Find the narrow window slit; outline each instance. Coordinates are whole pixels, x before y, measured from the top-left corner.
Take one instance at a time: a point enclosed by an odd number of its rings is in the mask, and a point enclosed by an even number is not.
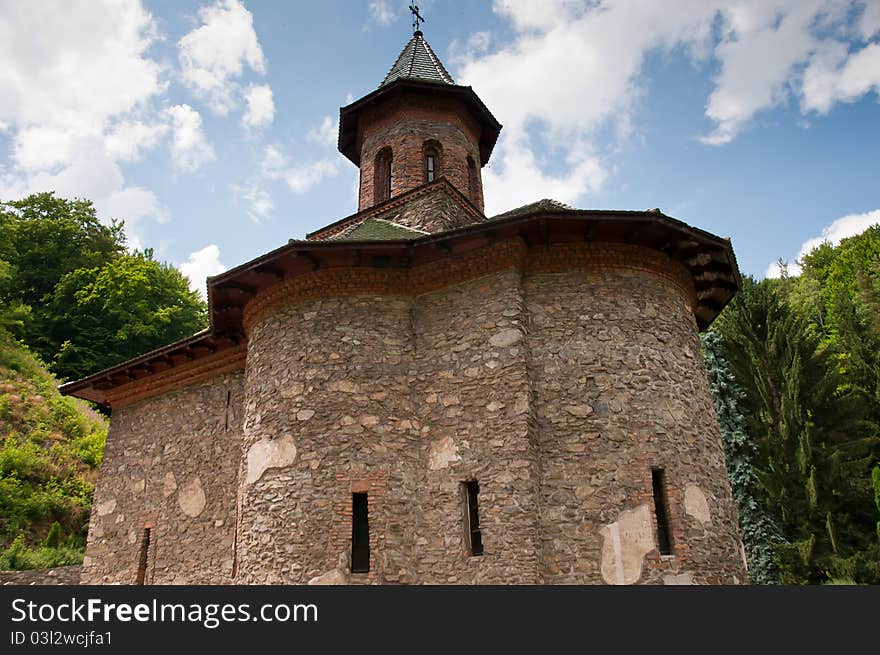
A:
[[[368,499],[368,493],[352,493],[352,537],[351,572],[356,573],[369,572],[370,551],[369,544]]]
[[[229,415],[231,400],[231,390],[227,390],[226,398],[225,419],[225,430],[228,431],[229,427]]]
[[[672,555],[672,544],[666,488],[665,473],[663,469],[655,468],[652,471],[652,481],[654,505],[657,528],[658,548],[661,555]]]
[[[148,565],[148,559],[151,536],[151,528],[147,527],[142,530],[139,552],[138,566],[136,580],[136,585],[142,585],[146,584],[146,576]]]
[[[483,555],[483,548],[479,518],[478,500],[479,490],[479,483],[475,480],[462,482],[463,511],[465,522],[465,531],[466,549],[469,556],[479,556]]]

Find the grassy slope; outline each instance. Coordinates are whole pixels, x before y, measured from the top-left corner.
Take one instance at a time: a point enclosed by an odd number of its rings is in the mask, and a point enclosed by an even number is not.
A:
[[[61,396],[56,389],[58,382],[32,353],[0,330],[0,569],[18,569],[39,568],[79,563],[82,558],[94,486],[106,439],[107,423],[103,416],[91,409],[86,402]]]

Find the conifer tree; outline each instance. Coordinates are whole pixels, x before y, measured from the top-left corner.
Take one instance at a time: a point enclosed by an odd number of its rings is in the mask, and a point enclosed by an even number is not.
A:
[[[751,581],[755,584],[779,584],[779,571],[774,556],[773,545],[783,543],[784,539],[778,526],[766,511],[753,464],[758,452],[748,433],[747,420],[738,407],[744,394],[738,386],[721,352],[721,337],[717,332],[711,331],[702,336],[704,358],[716,413],[721,431],[729,474]]]

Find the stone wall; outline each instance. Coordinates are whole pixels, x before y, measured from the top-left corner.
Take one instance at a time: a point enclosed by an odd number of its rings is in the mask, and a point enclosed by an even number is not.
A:
[[[392,151],[392,196],[396,196],[426,183],[425,173],[424,148],[427,142],[440,144],[440,163],[437,176],[444,176],[482,211],[483,203],[479,146],[480,128],[461,103],[453,99],[438,97],[427,99],[407,96],[407,101],[386,101],[376,108],[365,112],[359,121],[360,167],[359,211],[385,200],[375,198],[375,159],[380,150],[389,146]],[[468,156],[475,162],[474,181],[469,177]]]
[[[81,572],[81,566],[75,565],[45,569],[14,571],[0,571],[0,585],[78,585]]]
[[[318,583],[730,583],[747,580],[724,460],[693,315],[694,288],[684,267],[662,254],[634,246],[594,243],[528,247],[515,239],[413,269],[326,269],[293,278],[263,292],[246,308],[247,373],[229,374],[133,403],[114,412],[82,576],[84,582],[131,582],[136,574],[140,530],[149,525],[154,532],[148,575],[151,582]],[[350,573],[352,493],[368,493],[371,561],[369,573]],[[477,479],[484,555],[472,557],[467,548],[461,484]],[[659,554],[651,469],[663,469],[673,552]]]
[[[173,390],[114,410],[93,507],[82,575],[82,583],[132,583],[136,580],[143,529],[151,529],[145,582],[159,584],[228,583],[233,569],[233,548],[238,467],[241,453],[242,373],[226,373],[211,380]]]
[[[416,541],[418,580],[425,583],[540,583],[537,492],[539,476],[527,367],[527,321],[519,271],[502,272],[418,297],[413,308],[417,375],[410,381],[422,437],[418,487],[420,491]],[[470,558],[465,549],[465,526],[461,485],[467,480],[478,480],[480,523],[484,555]]]
[[[370,218],[381,218],[404,226],[421,230],[431,233],[437,233],[459,227],[470,225],[476,222],[474,217],[463,208],[450,194],[446,189],[440,187],[437,191],[420,196],[398,206],[390,208],[387,212],[378,213]]]
[[[697,583],[734,583],[745,579],[722,444],[703,365],[697,331],[688,297],[661,277],[641,270],[528,274],[524,284],[529,320],[529,365],[537,420],[542,470],[540,516],[545,583],[619,583],[688,580]],[[651,468],[664,469],[673,542],[672,555],[663,557],[658,553]]]
[[[419,425],[413,419],[408,374],[412,359],[410,299],[391,296],[359,296],[308,301],[279,309],[258,319],[250,331],[246,387],[238,583],[303,583],[333,570],[351,549],[351,493],[368,491],[372,559],[369,574],[354,574],[355,581],[414,582],[413,554],[417,488]]]
[[[344,295],[346,275],[314,272],[312,285],[285,287],[288,301],[277,293],[257,303],[247,319],[250,326],[238,583],[352,582],[405,583],[735,583],[746,578],[721,443],[701,356],[693,312],[694,292],[684,267],[663,255],[629,245],[573,244],[522,250],[497,243],[491,256],[474,252],[460,264],[476,277],[426,293],[417,292],[426,274],[391,271],[351,277],[350,282],[386,292]],[[370,495],[371,573],[349,576],[347,565],[351,531],[351,493]],[[461,484],[479,480],[484,555],[472,558],[466,551]],[[673,547],[670,555],[659,554],[651,469],[663,469]],[[314,285],[325,279],[335,298],[315,298]],[[510,257],[506,269],[493,259],[504,252]],[[479,263],[496,271],[478,276]]]

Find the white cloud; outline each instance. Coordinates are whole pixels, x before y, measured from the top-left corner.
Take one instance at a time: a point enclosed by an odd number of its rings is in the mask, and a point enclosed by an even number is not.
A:
[[[188,104],[171,106],[169,110],[173,123],[173,135],[171,147],[171,152],[175,168],[181,171],[190,173],[196,171],[207,162],[215,158],[213,148],[206,140],[202,125],[201,115]]]
[[[539,196],[561,193],[578,196],[591,191],[605,176],[598,135],[614,134],[609,152],[630,135],[632,111],[645,93],[643,74],[648,55],[681,52],[699,65],[714,64],[719,68],[704,114],[716,125],[701,141],[718,146],[731,141],[761,113],[792,100],[800,101],[802,111],[828,111],[835,103],[851,101],[878,89],[880,44],[870,43],[858,50],[834,52],[839,39],[855,34],[875,34],[880,25],[876,4],[849,0],[670,0],[651,2],[553,0],[539,3],[528,0],[496,0],[492,10],[508,21],[514,36],[503,42],[500,33],[479,32],[450,48],[460,84],[472,85],[505,126],[491,169],[484,170],[488,188],[499,175],[493,168],[499,167],[507,179],[531,179],[531,190]],[[526,173],[535,161],[532,145],[539,140],[563,152],[573,166],[584,166],[590,180],[579,180],[569,173],[529,178]],[[522,165],[520,173],[507,171]]]
[[[786,98],[789,84],[796,66],[804,62],[816,47],[817,39],[811,34],[811,26],[824,5],[829,4],[823,0],[797,0],[789,2],[743,3],[733,5],[724,11],[726,34],[714,51],[721,63],[723,68],[715,81],[716,87],[709,99],[705,114],[717,124],[716,130],[702,139],[704,143],[716,145],[730,142],[744,126],[758,111],[778,105]]]
[[[128,2],[73,0],[62,3],[36,1],[7,5],[0,26],[0,94],[0,120],[19,127],[50,125],[78,132],[100,132],[111,117],[127,113],[163,90],[158,64],[146,55],[156,38],[156,29],[151,15],[136,1]]]
[[[125,221],[127,227],[146,217],[152,217],[160,223],[165,223],[169,219],[167,212],[160,204],[155,194],[151,191],[138,187],[129,186],[113,192],[106,196],[99,199],[96,203],[96,208],[100,215],[109,219],[113,218]]]
[[[396,21],[399,17],[399,11],[395,11],[392,7],[392,3],[388,0],[372,0],[368,6],[368,22],[366,28],[371,24],[375,24],[383,27],[387,26]]]
[[[244,91],[244,97],[247,104],[247,108],[245,113],[242,118],[242,122],[245,127],[258,128],[268,126],[274,121],[275,109],[272,90],[268,85],[251,85]]]
[[[837,219],[823,229],[821,235],[809,239],[803,243],[794,262],[788,265],[788,272],[792,275],[800,275],[801,269],[798,263],[802,258],[824,242],[828,242],[833,246],[838,245],[842,239],[860,234],[873,225],[880,224],[880,209],[858,214],[850,214]],[[764,276],[774,278],[780,276],[781,270],[777,263],[771,263]]]
[[[301,164],[291,165],[286,157],[276,145],[270,145],[266,147],[264,159],[261,166],[261,170],[265,178],[284,181],[293,193],[302,193],[309,190],[325,178],[335,176],[339,171],[340,165],[338,156],[332,156]]]
[[[871,91],[880,91],[880,44],[872,43],[857,51],[850,53],[845,43],[833,42],[822,47],[813,57],[804,74],[802,106],[803,110],[825,114],[838,102],[851,102]]]
[[[114,125],[106,136],[106,146],[109,153],[121,161],[137,161],[145,150],[151,149],[157,145],[159,141],[168,131],[168,125],[164,123],[154,123],[150,124],[137,120],[123,120]]]
[[[862,38],[867,41],[880,31],[880,3],[873,1],[868,1],[863,8],[863,12],[858,25],[859,31]]]
[[[325,116],[320,126],[316,128],[311,128],[307,133],[307,140],[322,145],[333,147],[337,146],[338,130],[338,123],[330,116]]]
[[[203,299],[206,298],[206,277],[217,275],[227,270],[226,266],[220,262],[220,251],[217,245],[211,244],[199,250],[191,253],[187,261],[181,264],[179,268],[184,275],[189,278],[191,290],[199,292]]]
[[[546,175],[527,143],[507,141],[497,154],[503,162],[503,168],[483,168],[484,195],[486,202],[486,214],[490,216],[512,208],[524,205],[542,198],[549,198],[572,204],[582,195],[600,188],[606,177],[606,173],[599,160],[586,152],[570,159],[568,172],[560,176]]]
[[[108,224],[111,219],[125,220],[129,242],[135,243],[139,241],[138,223],[147,217],[162,222],[168,220],[167,212],[152,191],[137,186],[126,186],[123,174],[118,163],[107,151],[102,140],[96,137],[76,139],[73,144],[74,155],[70,161],[56,172],[40,171],[27,175],[13,173],[0,176],[0,198],[21,198],[34,192],[53,191],[60,197],[79,197],[93,200],[100,219]]]
[[[137,159],[145,150],[156,146],[165,128],[156,118],[153,105],[166,91],[162,67],[148,53],[159,36],[151,14],[136,0],[121,2],[109,0],[72,0],[64,3],[36,1],[5,4],[0,29],[0,121],[11,140],[10,158],[0,179],[0,197],[15,198],[51,189],[61,196],[93,199],[101,219],[119,218],[127,221],[129,242],[138,242],[137,223],[148,216],[161,221],[168,215],[152,191],[127,184],[118,162]]]
[[[274,203],[270,194],[262,185],[260,179],[253,179],[244,185],[234,185],[233,190],[236,196],[245,199],[251,206],[248,210],[248,215],[255,223],[259,223],[268,218],[274,208]]]
[[[253,15],[237,0],[219,0],[214,4],[200,9],[198,13],[201,25],[181,38],[177,45],[183,82],[208,102],[212,110],[221,115],[225,115],[239,103],[238,96],[241,91],[237,79],[241,77],[246,66],[255,73],[265,74],[266,64],[262,49],[253,26]]]

